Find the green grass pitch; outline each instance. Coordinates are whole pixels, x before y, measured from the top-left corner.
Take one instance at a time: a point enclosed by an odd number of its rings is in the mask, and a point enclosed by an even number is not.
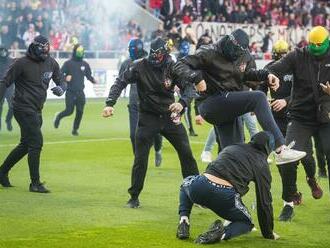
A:
[[[29,176],[26,158],[22,160],[11,172],[10,179],[15,188],[7,189],[0,187],[0,247],[132,247],[136,248],[141,247],[197,247],[192,241],[199,233],[203,232],[216,217],[211,211],[197,208],[193,209],[191,221],[191,238],[187,241],[180,241],[175,238],[177,223],[178,190],[181,180],[178,158],[173,148],[165,141],[163,151],[163,164],[159,169],[154,166],[154,152],[151,153],[145,187],[140,197],[142,208],[138,209],[123,208],[128,198],[127,188],[130,182],[130,174],[133,157],[129,140],[127,102],[124,98],[116,105],[115,116],[111,119],[102,119],[103,100],[89,100],[86,106],[79,137],[71,136],[73,116],[63,120],[59,129],[55,130],[52,126],[54,113],[63,109],[64,101],[50,101],[45,105],[43,130],[45,143],[41,160],[41,172],[42,178],[53,193],[46,195],[28,193]],[[295,208],[296,215],[291,223],[279,223],[277,218],[282,207],[281,194],[281,181],[276,167],[272,166],[273,183],[272,188],[274,202],[275,230],[282,238],[277,241],[266,240],[262,238],[259,230],[252,233],[230,241],[214,245],[218,247],[329,247],[330,243],[330,200],[327,180],[320,180],[324,191],[324,197],[319,200],[314,200],[305,181],[303,168],[299,165],[299,189],[303,194],[303,205]],[[13,134],[6,131],[0,131],[0,158],[1,162],[18,141],[19,137],[18,127],[15,123]],[[191,145],[201,172],[207,166],[200,161],[200,154],[210,126],[195,127],[199,136],[191,139]],[[255,210],[251,209],[254,198],[254,189],[251,183],[251,191],[242,199],[251,210],[256,225],[259,229]]]

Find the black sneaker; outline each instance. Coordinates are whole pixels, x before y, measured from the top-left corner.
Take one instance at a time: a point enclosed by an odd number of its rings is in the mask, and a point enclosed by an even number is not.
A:
[[[12,123],[10,121],[6,121],[7,129],[10,133],[13,129]]]
[[[178,226],[176,236],[177,238],[182,240],[187,239],[188,239],[190,235],[189,228],[190,230],[190,225],[185,221],[187,220],[183,220]]]
[[[53,124],[55,129],[56,128],[57,129],[59,127],[60,123],[60,119],[58,118],[59,114],[59,112],[55,113]]]
[[[194,130],[189,130],[189,135],[193,137],[197,137],[199,135],[197,134],[196,134]]]
[[[290,205],[285,205],[279,217],[279,221],[288,222],[286,221],[291,221],[294,216],[294,212],[293,207],[289,206]]]
[[[129,200],[126,205],[128,208],[138,208],[140,207],[140,203],[138,199],[134,199],[133,198],[129,199]]]
[[[13,187],[10,182],[8,176],[9,175],[4,175],[0,173],[0,184],[4,187]]]
[[[224,227],[221,221],[220,220],[216,220],[209,228],[208,231],[198,236],[198,237],[195,241],[195,243],[200,244],[213,244],[221,241],[221,237],[223,236],[224,232]]]
[[[155,151],[155,165],[156,167],[160,167],[162,162],[162,155],[161,151],[157,151],[156,153]]]
[[[50,191],[45,187],[43,183],[32,184],[32,182],[29,187],[29,191],[31,192],[40,193],[50,193]]]
[[[72,135],[74,136],[78,136],[79,135],[78,131],[74,129],[73,131],[72,129]]]

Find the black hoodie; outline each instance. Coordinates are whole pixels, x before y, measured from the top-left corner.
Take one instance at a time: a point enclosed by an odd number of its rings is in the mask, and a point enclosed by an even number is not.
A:
[[[263,235],[266,238],[273,239],[273,214],[271,188],[271,182],[272,180],[270,170],[267,161],[268,154],[271,150],[270,146],[265,137],[265,132],[261,132],[254,136],[255,140],[253,140],[248,144],[240,144],[229,146],[222,150],[217,159],[209,164],[205,172],[228,181],[232,184],[238,193],[243,197],[249,190],[249,184],[252,180],[255,184],[256,195],[257,201],[257,211],[260,228]]]
[[[63,65],[61,69],[65,76],[69,75],[73,76],[70,82],[68,82],[68,86],[67,91],[74,92],[79,92],[83,91],[85,86],[84,83],[84,77],[86,77],[90,82],[94,83],[96,82],[92,75],[92,72],[90,66],[86,61],[81,58],[77,58],[75,54],[76,50],[76,46],[73,52],[72,57],[72,58],[66,61]]]
[[[6,88],[15,83],[15,93],[13,101],[13,107],[15,111],[32,112],[41,112],[42,109],[47,96],[47,89],[52,78],[56,85],[60,85],[64,82],[63,77],[58,64],[55,59],[49,56],[43,60],[37,57],[31,49],[31,45],[25,56],[15,60],[11,65],[4,78],[0,80],[0,100],[3,98]]]

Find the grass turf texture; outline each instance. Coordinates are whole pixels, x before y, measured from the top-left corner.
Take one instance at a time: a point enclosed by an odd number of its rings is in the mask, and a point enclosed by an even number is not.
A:
[[[103,105],[103,100],[89,100],[86,106],[79,137],[71,136],[73,116],[63,119],[59,129],[54,129],[52,125],[54,113],[63,109],[64,105],[63,101],[50,101],[45,105],[43,130],[45,143],[41,161],[41,176],[53,193],[47,195],[28,193],[29,178],[26,159],[24,159],[11,171],[10,178],[14,188],[6,189],[0,187],[0,247],[172,247],[197,247],[192,241],[217,218],[211,211],[194,207],[191,220],[191,239],[184,241],[177,240],[175,236],[178,219],[177,212],[179,186],[182,180],[177,155],[169,143],[165,141],[163,151],[163,164],[159,169],[154,166],[154,151],[150,152],[149,167],[144,189],[140,197],[142,209],[130,209],[123,207],[128,199],[127,189],[130,183],[130,176],[132,161],[131,145],[129,141],[127,105],[127,100],[120,100],[115,109],[115,116],[111,119],[103,119],[100,115]],[[299,165],[299,189],[303,194],[303,205],[295,208],[296,215],[291,223],[281,223],[276,220],[282,207],[281,194],[281,181],[276,167],[272,166],[273,183],[272,188],[274,202],[275,230],[282,238],[277,241],[266,240],[261,237],[255,210],[251,210],[258,231],[214,246],[236,247],[328,247],[330,242],[329,229],[330,219],[327,180],[320,180],[325,193],[322,199],[314,200],[305,181],[303,168]],[[2,130],[0,134],[0,158],[1,162],[18,141],[19,137],[18,127],[15,122],[13,133]],[[202,172],[206,165],[200,162],[200,154],[210,126],[195,127],[199,136],[191,139],[193,151]],[[253,185],[250,192],[242,199],[250,209],[255,197]]]

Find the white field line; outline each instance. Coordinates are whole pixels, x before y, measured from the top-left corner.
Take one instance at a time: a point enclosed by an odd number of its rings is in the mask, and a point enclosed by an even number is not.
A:
[[[128,138],[106,138],[102,139],[89,139],[75,140],[57,141],[48,142],[44,142],[44,145],[50,145],[67,144],[86,143],[98,142],[102,142],[119,141],[130,141],[130,139]],[[0,147],[12,147],[17,145],[19,143],[14,143],[16,144],[0,144]],[[195,144],[203,144],[206,142],[196,141],[190,141],[190,143]]]

